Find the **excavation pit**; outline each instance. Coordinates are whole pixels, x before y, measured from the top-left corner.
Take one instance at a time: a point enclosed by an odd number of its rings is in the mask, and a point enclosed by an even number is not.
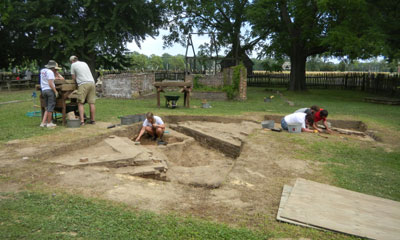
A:
[[[176,116],[167,116],[163,118],[167,124],[167,133],[164,134],[163,139],[168,144],[160,145],[150,137],[143,136],[138,144],[134,142],[141,127],[140,123],[122,127],[112,135],[107,135],[85,143],[81,145],[81,149],[65,148],[69,150],[49,159],[50,162],[76,168],[93,168],[113,174],[155,179],[158,180],[169,181],[196,187],[211,188],[218,188],[226,179],[236,160],[240,155],[247,138],[253,134],[263,130],[259,122],[240,119],[218,117]],[[364,138],[366,133],[361,131],[349,130],[351,134],[360,133],[360,138]],[[366,128],[364,124],[360,122],[351,124],[355,126]],[[274,116],[272,120],[278,121],[279,116]],[[348,134],[341,132],[333,134]],[[265,119],[272,119],[266,115]]]
[[[222,184],[234,164],[235,159],[239,156],[246,137],[259,127],[257,123],[245,121],[226,123],[195,121],[181,121],[167,125],[168,132],[164,134],[163,139],[168,144],[159,146],[150,136],[143,136],[138,144],[134,141],[142,125],[123,126],[130,131],[121,131],[114,135],[110,135],[91,145],[77,150],[69,151],[51,159],[50,162],[77,168],[91,168],[95,167],[112,174],[126,175],[175,182],[196,187],[217,188]]]

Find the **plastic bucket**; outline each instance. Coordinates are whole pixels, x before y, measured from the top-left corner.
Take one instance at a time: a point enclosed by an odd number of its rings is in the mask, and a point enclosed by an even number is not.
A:
[[[288,123],[288,129],[289,133],[301,133],[301,129],[302,125],[301,124],[293,125],[289,125]]]
[[[79,128],[81,123],[80,119],[72,119],[74,120],[67,119],[67,127],[70,128]]]
[[[262,127],[265,128],[271,129],[274,128],[274,122],[275,124],[274,120],[269,120],[261,122]]]
[[[210,108],[210,104],[208,103],[202,103],[202,108]]]

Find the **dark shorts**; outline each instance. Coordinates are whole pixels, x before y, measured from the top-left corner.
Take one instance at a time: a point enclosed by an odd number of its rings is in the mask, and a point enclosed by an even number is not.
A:
[[[288,130],[288,125],[286,121],[285,122],[284,118],[282,118],[281,123],[281,125],[282,129],[287,130]]]
[[[42,93],[42,95],[45,101],[46,105],[46,111],[49,112],[53,112],[56,104],[56,100],[54,92],[51,90],[44,90]]]

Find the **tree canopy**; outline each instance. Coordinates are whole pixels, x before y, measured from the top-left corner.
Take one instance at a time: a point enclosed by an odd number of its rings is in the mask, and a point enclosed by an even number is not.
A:
[[[61,63],[68,62],[69,55],[77,55],[80,59],[87,61],[92,70],[97,66],[101,65],[106,67],[116,65],[124,65],[130,62],[124,58],[126,50],[126,43],[134,41],[138,46],[147,37],[152,37],[158,35],[158,30],[164,23],[164,14],[161,0],[122,0],[118,1],[108,0],[101,1],[83,0],[68,0],[64,1],[46,0],[36,1],[14,0],[4,0],[1,6],[2,10],[0,30],[2,49],[13,49],[7,52],[6,60],[20,63],[22,58],[39,59],[42,64],[53,58]],[[9,63],[0,62],[2,68]],[[9,41],[2,40],[9,39]]]
[[[254,34],[259,35],[267,34],[268,36],[265,40],[263,48],[263,53],[267,55],[273,55],[278,57],[287,56],[290,58],[291,66],[291,70],[289,90],[306,90],[305,77],[305,65],[307,57],[327,52],[331,55],[340,57],[343,56],[367,58],[381,52],[381,45],[379,41],[381,36],[369,14],[370,6],[366,1],[362,0],[349,1],[345,0],[340,0],[332,1],[326,0],[322,1],[312,0],[255,0],[253,5],[249,12],[250,19],[253,25]]]
[[[254,46],[262,37],[260,36],[252,36],[249,30],[243,31],[248,21],[246,13],[248,9],[251,5],[251,1],[247,0],[216,0],[212,1],[192,0],[185,0],[181,1],[175,0],[166,0],[166,4],[169,12],[169,28],[170,34],[164,38],[167,46],[177,42],[185,44],[187,34],[194,32],[206,34],[214,34],[217,42],[219,46],[226,47],[230,49],[234,58],[238,60],[246,51],[251,50]]]

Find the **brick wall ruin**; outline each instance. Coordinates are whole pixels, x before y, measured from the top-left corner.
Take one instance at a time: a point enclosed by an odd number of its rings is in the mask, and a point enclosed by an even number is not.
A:
[[[118,98],[124,98],[128,99],[135,98],[151,93],[154,91],[153,83],[155,82],[155,73],[122,73],[118,74],[114,74],[104,75],[101,80],[101,84],[97,85],[99,96]],[[233,68],[228,68],[215,75],[186,75],[185,81],[193,82],[194,76],[199,76],[201,77],[196,77],[199,84],[214,87],[221,87],[227,84],[232,84]],[[238,100],[247,100],[246,90],[247,92],[247,72],[245,68],[242,68],[240,72],[240,78]],[[203,95],[202,98],[206,98]]]
[[[120,74],[111,74],[103,76],[102,81],[102,86],[101,88],[102,92],[102,96],[106,97],[123,98],[136,98],[143,95],[150,93],[154,90],[153,84],[155,81],[155,73],[122,73]]]
[[[196,77],[199,84],[201,85],[213,87],[223,87],[224,85],[228,85],[232,84],[233,72],[233,68],[226,68],[221,72],[220,72],[215,75],[189,75],[186,79],[186,81],[192,81]],[[243,67],[240,71],[239,93],[237,97],[240,100],[246,100],[247,98],[247,69]],[[202,97],[202,98],[207,99],[212,99],[212,97],[207,97],[203,95],[206,93],[203,93],[198,95]]]

